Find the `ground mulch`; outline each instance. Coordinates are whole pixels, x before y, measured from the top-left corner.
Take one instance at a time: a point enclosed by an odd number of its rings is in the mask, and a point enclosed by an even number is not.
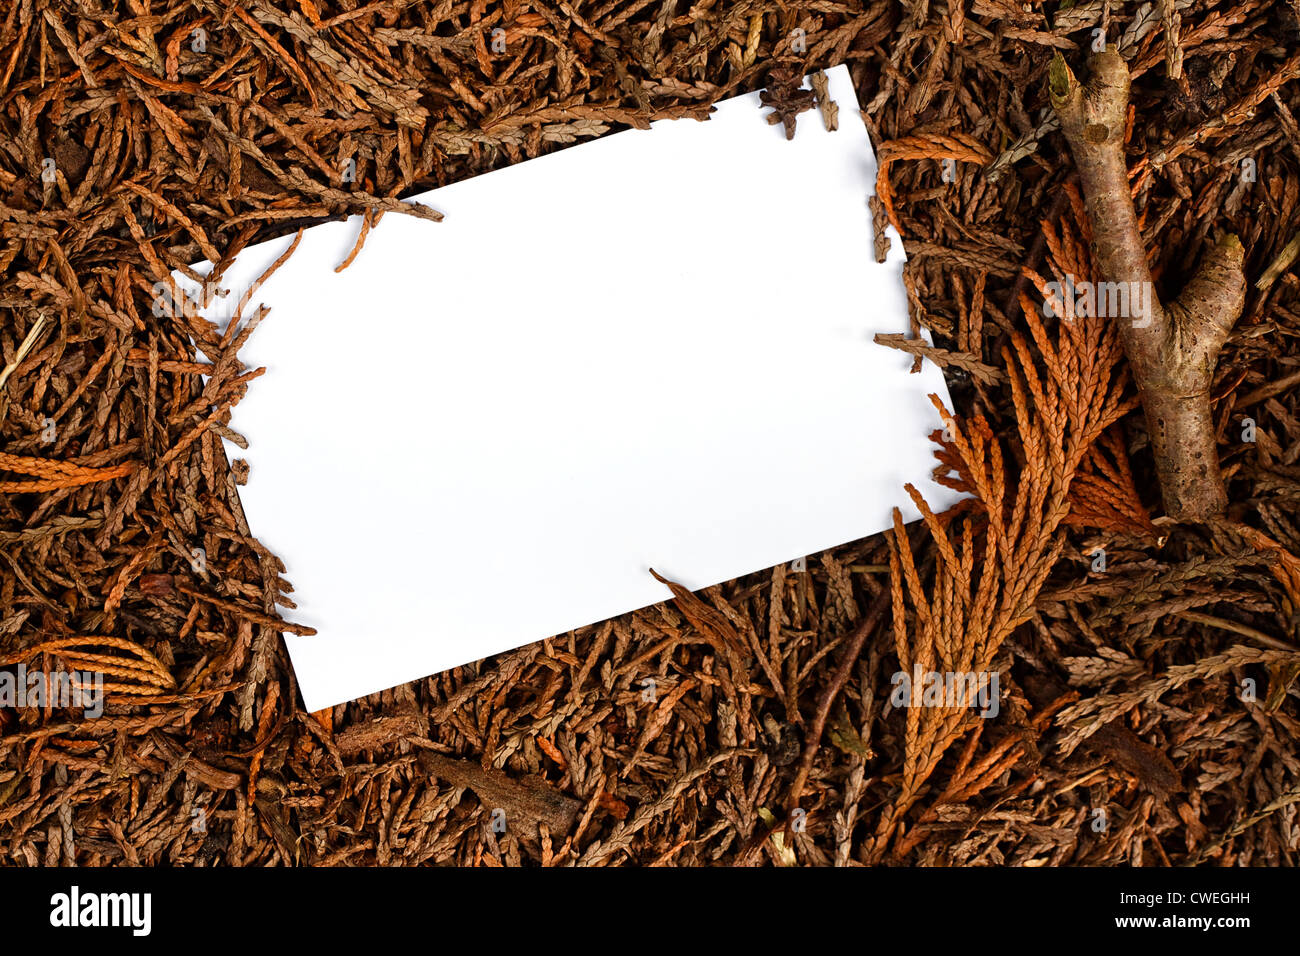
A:
[[[1300,278],[1300,6],[1292,0],[1017,3],[1001,0],[890,2],[461,2],[457,0],[120,2],[14,0],[0,30],[0,666],[100,668],[114,686],[103,718],[52,708],[0,709],[0,859],[9,864],[406,864],[526,865],[1119,864],[1296,865],[1298,854],[1300,613],[1300,407]],[[1135,78],[1128,157],[1152,264],[1162,288],[1178,289],[1205,243],[1226,229],[1242,237],[1250,286],[1245,311],[1220,360],[1214,406],[1236,533],[1164,523],[1141,416],[1122,391],[1105,399],[1116,417],[1079,467],[1068,518],[1044,532],[1044,574],[1023,620],[990,647],[1005,692],[999,719],[933,728],[890,703],[891,676],[925,640],[915,598],[944,579],[947,558],[923,523],[725,584],[315,714],[303,712],[279,632],[294,617],[291,581],[242,516],[237,489],[257,476],[224,453],[231,408],[257,380],[238,359],[239,333],[223,339],[193,316],[154,314],[155,284],[175,268],[334,217],[412,214],[402,197],[659,118],[704,118],[712,101],[766,88],[755,122],[822,122],[799,78],[847,62],[885,172],[873,207],[900,226],[914,318],[935,343],[892,342],[944,365],[957,422],[1002,447],[1011,483],[1041,469],[1017,416],[1017,344],[1051,367],[1022,304],[1054,267],[1087,266],[1072,160],[1046,106],[1046,68],[1055,50],[1080,69],[1098,35],[1123,49]],[[755,281],[780,281],[781,247],[808,237],[772,235],[754,264]]]

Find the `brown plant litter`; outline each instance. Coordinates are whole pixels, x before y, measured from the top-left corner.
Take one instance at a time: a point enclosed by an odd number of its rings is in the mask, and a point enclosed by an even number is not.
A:
[[[0,683],[19,670],[103,672],[109,703],[98,720],[55,702],[0,709],[0,853],[7,864],[350,865],[1132,864],[1293,865],[1300,861],[1300,701],[1300,351],[1300,146],[1297,8],[1268,0],[1137,3],[883,2],[537,3],[532,0],[128,1],[14,0],[0,18]],[[439,220],[409,195],[658,118],[704,119],[715,100],[764,88],[755,123],[844,125],[860,119],[799,78],[847,62],[879,155],[877,251],[888,219],[905,239],[913,334],[881,341],[944,367],[953,401],[935,443],[939,475],[972,494],[957,510],[830,551],[667,602],[316,714],[303,712],[278,632],[295,630],[292,587],[239,508],[238,486],[257,477],[224,453],[232,407],[258,382],[237,351],[271,306],[216,330],[187,309],[155,314],[155,284],[205,256],[225,266],[247,244],[346,215],[366,217],[348,266],[387,212]],[[1207,401],[1229,506],[1216,522],[1178,525],[1163,512],[1149,440],[1113,326],[1069,307],[1041,311],[1053,283],[1096,278],[1079,178],[1044,91],[1053,53],[1083,71],[1098,27],[1125,59],[1133,83],[1122,148],[1146,261],[1161,293],[1175,292],[1216,235],[1233,232],[1245,251],[1246,303],[1220,354]],[[997,672],[999,715],[982,720],[970,706],[896,706],[892,679],[912,670]],[[790,236],[767,236],[754,281],[770,274]],[[709,237],[691,237],[675,255],[707,256]]]

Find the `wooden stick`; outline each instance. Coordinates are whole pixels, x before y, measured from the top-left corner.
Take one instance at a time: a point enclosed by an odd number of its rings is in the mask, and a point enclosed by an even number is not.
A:
[[[539,837],[538,823],[545,823],[552,837],[570,833],[584,806],[582,802],[559,791],[539,780],[526,778],[517,780],[496,769],[485,769],[478,762],[449,757],[425,750],[419,756],[420,765],[432,775],[454,786],[473,790],[488,813],[496,809],[504,809],[507,826],[521,827],[527,837]]]

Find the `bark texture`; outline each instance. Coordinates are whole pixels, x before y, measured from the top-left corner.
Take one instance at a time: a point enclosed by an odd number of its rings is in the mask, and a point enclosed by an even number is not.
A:
[[[1198,270],[1175,300],[1164,305],[1156,296],[1134,207],[1123,149],[1131,78],[1120,54],[1111,49],[1093,56],[1089,81],[1081,85],[1058,53],[1049,73],[1049,95],[1076,162],[1092,228],[1096,268],[1104,282],[1144,283],[1146,312],[1115,317],[1146,416],[1166,513],[1177,521],[1205,521],[1224,514],[1228,499],[1220,470],[1209,396],[1219,353],[1245,301],[1244,252],[1237,236],[1225,235],[1204,256]]]

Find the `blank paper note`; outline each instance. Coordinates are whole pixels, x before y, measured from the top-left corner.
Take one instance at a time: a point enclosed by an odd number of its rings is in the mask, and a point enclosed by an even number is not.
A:
[[[887,264],[875,263],[868,210],[877,167],[846,67],[828,73],[842,128],[829,133],[816,110],[801,114],[793,141],[767,122],[756,93],[724,101],[709,121],[675,120],[613,135],[414,197],[446,214],[441,223],[387,214],[346,271],[334,272],[355,244],[361,217],[308,229],[295,253],[251,298],[271,309],[240,354],[245,364],[268,367],[232,415],[250,448],[227,447],[252,467],[240,497],[254,535],[284,560],[298,606],[289,616],[319,633],[285,637],[307,708],[314,711],[668,599],[650,569],[695,590],[882,531],[897,505],[909,521],[918,516],[902,486],[913,481],[938,511],[958,496],[928,479],[935,463],[928,434],[942,425],[926,394],[949,398],[941,373],[931,364],[910,375],[911,357],[874,343],[873,334],[908,331],[901,242],[895,234]],[[229,294],[202,311],[215,322],[292,242],[288,236],[245,249],[219,283]]]

